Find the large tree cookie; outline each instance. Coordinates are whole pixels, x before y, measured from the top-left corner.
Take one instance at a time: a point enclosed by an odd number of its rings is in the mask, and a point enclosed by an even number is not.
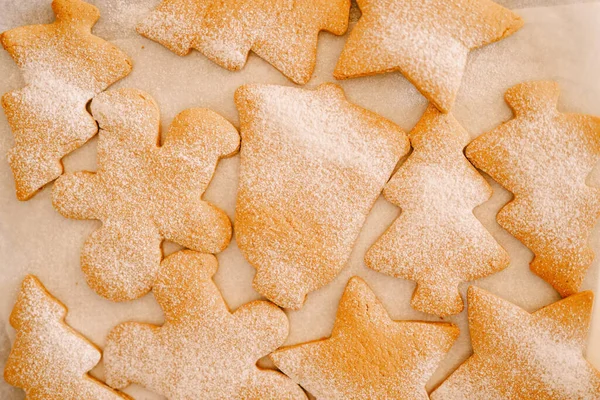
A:
[[[350,280],[342,297],[331,338],[281,349],[270,355],[277,367],[301,385],[318,399],[362,399],[382,400],[391,399],[429,399],[424,386],[459,335],[459,329],[452,324],[408,321],[393,321],[363,279],[355,277]]]
[[[91,34],[91,29],[100,16],[98,8],[79,0],[53,0],[52,7],[56,15],[56,21],[50,24],[26,26],[4,32],[0,37],[2,44],[21,69],[26,83],[25,87],[5,94],[2,98],[2,104],[14,136],[15,143],[8,155],[15,181],[18,200],[28,200],[41,188],[61,175],[63,171],[61,160],[64,156],[78,148],[97,133],[97,124],[85,109],[89,100],[115,82],[124,77],[131,71],[131,60],[115,46]]]
[[[96,173],[84,172],[63,175],[56,183],[53,192],[53,202],[56,209],[67,218],[102,220],[103,226],[88,237],[82,250],[81,265],[90,286],[99,294],[114,301],[122,301],[138,298],[149,291],[158,272],[162,257],[161,244],[163,240],[169,240],[191,249],[209,253],[221,252],[231,240],[231,224],[226,214],[215,206],[200,199],[212,177],[219,159],[236,153],[239,145],[239,136],[235,128],[221,116],[209,110],[197,108],[183,111],[172,122],[163,145],[159,147],[159,110],[153,99],[144,92],[131,89],[104,92],[93,100],[91,110],[101,128],[98,146],[98,169]]]
[[[309,82],[316,63],[317,43],[319,31],[325,30],[338,35],[344,34],[347,29],[349,16],[350,0],[164,0],[137,28],[138,32],[144,36],[160,43],[181,56],[188,54],[191,48],[195,48],[217,64],[230,70],[239,70],[245,65],[250,49],[296,83],[303,84]]]
[[[372,269],[397,277],[417,281],[417,287],[412,300],[413,308],[424,312],[445,316],[461,312],[464,306],[457,287],[460,282],[474,280],[494,273],[506,267],[510,261],[507,254],[473,215],[473,208],[490,199],[492,191],[488,184],[464,156],[463,151],[470,139],[468,134],[451,114],[442,114],[434,106],[430,106],[410,135],[413,151],[408,159],[395,174],[384,190],[384,197],[402,209],[402,214],[366,254],[365,264]]]
[[[431,396],[432,400],[490,400],[570,400],[574,399],[591,400],[600,398],[600,373],[583,357],[590,320],[593,298],[592,291],[577,294],[545,307],[531,314],[511,303],[475,287],[470,287],[468,295],[469,326],[474,354],[453,373]]]
[[[4,378],[7,383],[23,389],[28,400],[79,400],[84,399],[107,400],[129,399],[129,397],[110,388],[87,374],[101,359],[101,353],[99,349],[65,323],[66,307],[50,294],[36,277],[29,275],[23,281],[18,299],[10,316],[10,324],[18,331],[4,370]]]
[[[505,38],[522,27],[523,22],[519,16],[489,0],[357,0],[363,15],[352,31],[339,60],[334,74],[336,78],[343,79],[383,73],[398,70],[420,90],[422,94],[443,112],[448,112],[452,107],[466,67],[469,52],[474,49]]]
[[[498,213],[498,223],[521,241],[536,254],[531,266],[531,270],[548,282],[564,297],[578,292],[594,256],[587,243],[592,229],[600,214],[600,190],[586,185],[586,179],[600,158],[600,118],[575,114],[563,114],[556,109],[560,90],[555,82],[530,82],[515,86],[506,93],[506,101],[514,111],[515,118],[476,139],[467,147],[466,155],[473,163],[514,194],[514,199]]]
[[[163,260],[162,268],[153,290],[154,296],[164,312],[166,322],[160,327],[147,324],[131,322],[120,324],[109,333],[105,350],[105,361],[107,381],[111,386],[120,388],[132,383],[140,384],[172,400],[205,398],[210,399],[306,399],[304,391],[281,373],[271,370],[262,370],[256,366],[257,361],[282,345],[288,334],[289,325],[286,315],[277,307],[270,302],[256,301],[244,305],[231,314],[211,278],[217,270],[217,261],[214,256],[190,251],[180,251]]]
[[[325,84],[314,90],[268,85],[249,85],[241,87],[236,94],[236,103],[240,113],[242,141],[240,176],[236,212],[236,240],[244,256],[258,270],[253,284],[256,290],[282,307],[297,309],[303,305],[306,294],[329,283],[346,264],[363,223],[398,161],[409,149],[408,139],[400,128],[384,118],[348,102],[341,88],[332,84]]]

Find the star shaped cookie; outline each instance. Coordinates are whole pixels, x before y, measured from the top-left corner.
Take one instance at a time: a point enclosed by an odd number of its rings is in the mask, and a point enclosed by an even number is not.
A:
[[[236,241],[243,255],[257,270],[253,285],[257,291],[281,307],[297,309],[303,305],[307,294],[331,282],[346,264],[364,221],[400,159],[410,148],[406,135],[400,127],[374,113],[350,103],[339,86],[326,83],[313,90],[271,85],[243,85],[236,93],[236,104],[240,114],[242,142],[239,185],[236,204],[235,227]]]
[[[417,310],[442,316],[457,314],[463,310],[463,302],[457,288],[460,282],[474,280],[499,271],[509,265],[508,255],[481,224],[473,214],[473,209],[491,198],[492,191],[488,184],[464,156],[463,151],[470,138],[468,134],[451,114],[442,114],[431,104],[421,119],[409,135],[413,151],[389,182],[383,192],[386,199],[402,208],[402,214],[366,254],[365,263],[369,268],[397,277],[417,281],[417,287],[412,299],[412,306]]]
[[[470,287],[468,294],[469,325],[474,354],[453,373],[431,396],[432,400],[460,399],[481,400],[527,400],[531,399],[544,400],[600,399],[600,373],[583,357],[592,309],[593,295],[591,291],[579,293],[545,307],[531,314],[513,304],[476,287]]]
[[[38,278],[29,274],[23,281],[16,303],[10,316],[10,324],[17,332],[12,348],[4,369],[4,379],[8,384],[24,389],[27,400],[76,400],[83,399],[106,400],[125,400],[131,397],[112,389],[88,374],[88,371],[95,367],[101,359],[101,350],[65,323],[67,308],[48,292]]]
[[[28,200],[41,188],[61,175],[63,171],[61,160],[64,156],[80,147],[97,133],[97,124],[85,109],[89,100],[115,82],[129,74],[132,68],[130,59],[121,50],[91,33],[91,29],[100,16],[98,8],[79,0],[54,0],[51,5],[56,15],[55,22],[45,25],[24,26],[4,32],[0,37],[1,43],[22,70],[26,87],[6,93],[2,98],[2,104],[14,136],[15,143],[8,155],[16,186],[16,193],[19,200]]]
[[[286,314],[270,302],[256,301],[243,305],[234,312],[230,312],[211,278],[217,270],[218,265],[215,256],[191,251],[180,251],[166,258],[162,264],[161,272],[152,292],[165,314],[165,323],[161,326],[132,322],[120,324],[109,333],[104,355],[107,381],[113,387],[122,388],[131,383],[137,383],[172,400],[197,399],[218,399],[307,400],[303,390],[291,380],[277,371],[260,369],[256,364],[259,359],[282,345],[288,334],[289,326]]]
[[[221,116],[207,109],[194,108],[183,111],[173,120],[163,144],[159,146],[160,131],[159,108],[147,93],[132,89],[120,89],[103,93],[95,98],[91,105],[92,112],[100,127],[98,146],[98,169],[96,173],[84,172],[66,174],[56,181],[53,191],[53,204],[60,213],[69,218],[80,219],[99,219],[103,225],[89,236],[84,245],[81,256],[81,265],[89,285],[99,294],[116,302],[138,298],[149,291],[158,272],[162,256],[161,242],[167,239],[190,249],[210,253],[216,253],[225,249],[231,238],[231,224],[227,215],[215,206],[201,199],[213,175],[219,159],[235,154],[239,146],[239,136],[236,129]]]
[[[363,15],[352,31],[338,62],[334,75],[338,80],[399,70],[428,99],[443,112],[450,112],[460,86],[470,50],[504,39],[522,27],[523,22],[519,16],[489,0],[357,0]]]
[[[248,55],[251,50],[276,68],[295,83],[304,84],[309,81],[316,64],[317,43],[319,31],[324,30],[340,36],[346,32],[349,18],[350,0],[271,0],[267,1],[247,0],[165,0],[136,28],[140,34],[165,46],[180,56],[188,54],[191,48],[195,48],[217,64],[232,71],[239,70],[245,65]]]
[[[585,115],[562,113],[557,110],[559,94],[558,83],[547,81],[522,83],[508,90],[505,97],[515,114],[515,118],[474,140],[466,149],[466,155],[473,164],[488,174],[505,188],[514,194],[514,199],[500,211],[497,218],[498,223],[534,252],[535,257],[530,266],[532,271],[548,282],[564,297],[578,292],[594,256],[588,244],[591,231],[600,215],[600,190],[586,185],[586,179],[600,158],[600,118]]]
[[[459,331],[453,324],[409,321],[393,321],[365,282],[357,276],[349,281],[341,300],[332,334],[330,338],[280,349],[270,355],[276,366],[318,399],[428,399],[425,384],[458,337]]]

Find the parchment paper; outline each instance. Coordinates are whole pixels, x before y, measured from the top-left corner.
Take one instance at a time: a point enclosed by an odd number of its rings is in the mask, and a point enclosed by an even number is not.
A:
[[[510,118],[511,114],[503,99],[504,91],[516,83],[531,79],[555,79],[562,87],[560,105],[563,111],[600,115],[600,5],[598,1],[555,0],[502,0],[504,5],[517,9],[527,23],[522,30],[506,40],[473,52],[454,111],[457,118],[474,137]],[[67,220],[52,209],[49,186],[28,202],[18,202],[14,194],[14,182],[4,155],[13,142],[5,116],[0,112],[0,231],[0,370],[4,364],[15,332],[7,322],[21,281],[28,272],[38,275],[49,290],[69,307],[67,322],[102,348],[109,330],[118,323],[129,320],[162,324],[162,313],[151,294],[129,303],[112,303],[99,297],[86,284],[79,266],[80,249],[87,235],[99,226],[99,222]],[[135,87],[149,92],[160,105],[164,129],[179,111],[191,107],[210,107],[236,124],[239,118],[232,99],[235,89],[244,83],[259,82],[292,85],[280,73],[253,55],[243,71],[235,73],[224,70],[196,52],[182,58],[153,42],[137,35],[132,28],[159,0],[94,0],[103,15],[94,30],[96,34],[115,43],[134,59],[134,71],[114,87]],[[355,274],[364,277],[394,319],[440,320],[412,310],[409,303],[415,283],[386,276],[367,269],[362,261],[365,252],[399,214],[400,210],[380,197],[365,224],[348,266],[334,282],[308,296],[306,304],[300,311],[288,312],[292,329],[286,344],[294,344],[328,336],[332,328],[338,303],[347,280]],[[493,182],[494,197],[474,212],[511,256],[511,264],[506,270],[473,283],[532,311],[557,300],[559,296],[550,286],[529,271],[531,252],[495,223],[495,214],[512,196]],[[377,112],[410,131],[425,109],[426,101],[399,73],[340,82],[351,101]],[[232,309],[260,297],[250,286],[255,270],[243,259],[234,240],[227,250],[217,256],[221,265],[214,279]],[[27,24],[51,22],[53,18],[49,0],[0,0],[0,31]],[[233,216],[234,211],[239,163],[237,156],[221,162],[205,197]],[[332,80],[332,72],[346,38],[323,33],[320,38],[317,68],[309,87]],[[460,325],[462,335],[427,386],[430,390],[470,355],[469,335],[464,312],[446,319]],[[64,159],[66,171],[95,170],[96,143],[95,139]],[[6,52],[0,50],[0,93],[21,87],[23,83],[19,70]],[[600,367],[600,308],[596,307],[587,356],[592,363]],[[11,388],[0,378],[0,399],[23,399],[22,391]],[[134,385],[125,390],[137,399],[158,399],[162,398]],[[590,269],[583,289],[598,287],[598,261]],[[600,252],[600,231],[596,228],[590,242],[596,253]],[[590,176],[590,184],[600,184],[600,175],[597,171]],[[102,379],[103,372],[101,364],[92,373]],[[166,254],[175,250],[177,246],[165,244]],[[468,284],[460,286],[464,297]],[[360,14],[353,12],[353,20]]]

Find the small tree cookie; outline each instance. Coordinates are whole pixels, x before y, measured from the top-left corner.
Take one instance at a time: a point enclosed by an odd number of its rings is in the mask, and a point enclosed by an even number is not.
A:
[[[50,294],[36,277],[29,275],[24,280],[16,303],[10,317],[10,324],[18,331],[4,370],[4,378],[7,383],[23,389],[28,400],[78,400],[82,399],[113,400],[129,399],[129,397],[110,388],[87,374],[101,359],[101,352],[97,347],[67,325],[64,320],[67,312],[66,307]]]
[[[280,349],[269,356],[278,367],[318,399],[347,400],[428,399],[425,385],[459,335],[459,330],[454,324],[411,321],[392,321],[381,303],[362,279],[355,277],[349,281],[341,300],[332,334],[330,338]]]
[[[523,20],[516,14],[490,0],[357,0],[363,15],[351,32],[337,65],[334,74],[338,80],[396,71],[400,71],[428,99],[443,112],[451,111],[467,64],[468,54],[472,50],[505,38],[523,27]]]
[[[204,398],[209,399],[263,399],[267,400],[306,399],[303,390],[282,374],[272,370],[263,370],[257,367],[257,361],[283,344],[288,334],[289,325],[286,315],[273,304],[263,301],[256,301],[244,305],[231,314],[211,278],[218,268],[215,256],[190,251],[180,251],[163,260],[161,271],[152,292],[165,314],[165,323],[161,327],[140,323],[129,322],[118,325],[108,335],[105,356],[107,381],[111,386],[121,388],[133,382],[142,385],[172,400]]]
[[[159,268],[162,257],[161,243],[165,239],[198,251],[215,253],[224,249],[231,239],[231,224],[226,214],[201,198],[211,179],[219,159],[235,154],[239,146],[239,136],[235,128],[221,116],[207,109],[188,109],[176,116],[170,127],[163,145],[159,147],[159,110],[153,99],[143,92],[131,89],[122,89],[103,93],[92,102],[92,112],[101,127],[98,148],[98,169],[97,173],[83,172],[64,175],[56,182],[53,193],[53,202],[56,209],[67,218],[102,220],[103,226],[92,234],[85,242],[81,257],[81,265],[90,286],[99,294],[114,301],[121,301],[139,298],[150,290]]]
[[[464,156],[463,150],[469,141],[469,135],[451,114],[442,114],[434,106],[430,106],[409,136],[414,149],[410,156],[392,178],[384,190],[384,196],[391,202],[402,208],[402,214],[367,253],[365,260],[367,267],[397,277],[417,281],[417,287],[412,300],[413,307],[419,311],[445,316],[461,312],[464,306],[457,287],[460,282],[474,280],[494,273],[506,267],[509,261],[507,254],[473,215],[473,208],[490,199],[492,191],[488,184]]]
[[[466,154],[473,164],[487,173],[513,194],[515,198],[499,212],[497,219],[500,224],[535,253],[535,257],[530,266],[532,271],[548,282],[564,297],[578,292],[594,255],[588,244],[589,235],[600,214],[600,190],[586,185],[586,179],[600,158],[600,118],[576,114],[564,114],[557,110],[559,88],[556,83],[539,81],[520,84],[506,92],[506,101],[514,111],[515,117],[492,131],[477,138],[467,147]]]
[[[365,219],[400,158],[409,151],[408,138],[399,127],[380,116],[348,102],[340,86],[325,84],[314,90],[268,85],[245,85],[236,92],[236,103],[240,114],[242,142],[240,176],[235,218],[237,243],[244,256],[258,270],[253,283],[256,290],[282,307],[297,309],[303,305],[306,294],[323,286],[333,280],[345,265]]]
[[[131,71],[131,60],[115,46],[91,34],[91,29],[100,16],[98,8],[79,0],[53,0],[52,5],[57,20],[51,24],[26,26],[6,31],[0,37],[2,44],[21,69],[27,86],[5,94],[2,98],[2,104],[15,139],[15,145],[9,152],[8,157],[14,176],[18,200],[28,200],[42,187],[62,174],[61,158],[78,148],[97,133],[97,124],[85,109],[89,100],[115,82],[124,77]]]
[[[531,314],[515,305],[476,287],[470,287],[468,293],[468,308],[470,335],[474,353],[431,394],[431,400],[463,399],[482,400],[568,400],[579,399],[584,400],[600,399],[600,372],[584,358],[594,296],[591,291],[576,294],[540,309]]]
[[[271,64],[294,82],[300,84],[307,83],[311,78],[316,62],[318,33],[323,29],[337,35],[346,33],[349,18],[350,0],[273,0],[267,1],[245,0],[163,0],[161,4],[137,27],[137,31],[144,36],[160,43],[181,56],[188,54],[191,48],[195,48],[217,64],[230,70],[240,70],[245,64],[250,50]]]

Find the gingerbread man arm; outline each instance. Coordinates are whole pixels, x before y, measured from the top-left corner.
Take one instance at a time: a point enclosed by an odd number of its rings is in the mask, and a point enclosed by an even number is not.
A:
[[[64,175],[56,181],[53,189],[52,196],[53,206],[63,215],[69,218],[78,219],[98,219],[100,210],[103,202],[102,195],[102,187],[97,182],[97,174],[85,171],[80,171],[72,174]]]
[[[218,160],[232,155],[238,152],[240,140],[236,128],[214,111],[199,109],[189,109],[179,114],[172,123],[165,142],[160,151],[160,172],[163,185],[170,191],[184,190],[204,193],[214,173]],[[155,217],[161,233],[164,237],[188,248],[202,252],[215,253],[224,250],[231,240],[232,230],[228,216],[215,206],[198,198],[191,199],[183,196],[169,196],[164,205]],[[162,186],[156,196],[161,196]],[[178,204],[171,204],[174,200]]]

